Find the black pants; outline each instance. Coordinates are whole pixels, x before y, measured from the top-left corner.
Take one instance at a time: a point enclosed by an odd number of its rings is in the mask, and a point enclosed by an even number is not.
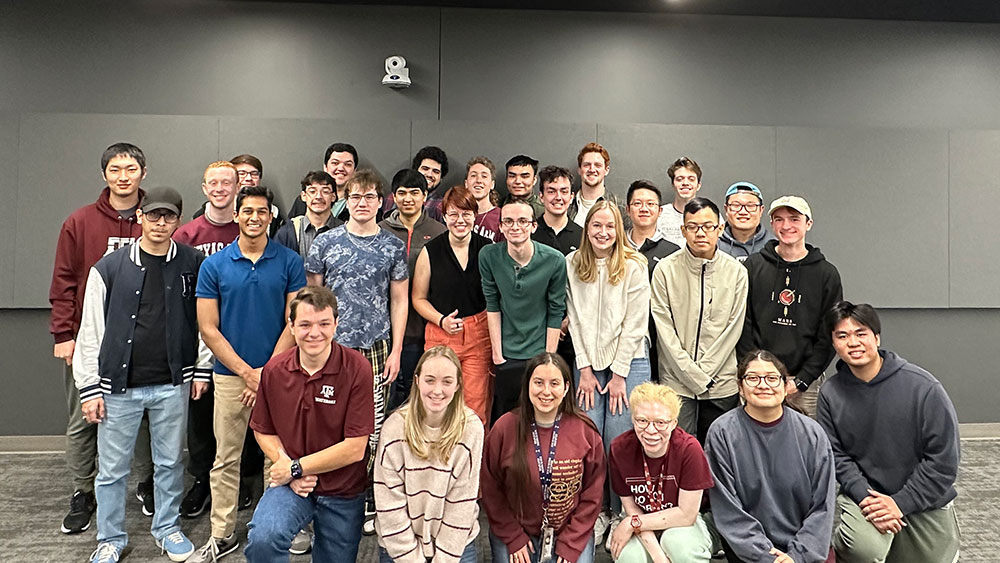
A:
[[[495,365],[494,396],[492,409],[491,424],[495,423],[501,416],[517,407],[520,395],[527,360],[508,359],[503,364]]]
[[[197,400],[189,399],[189,407],[187,433],[187,438],[189,454],[188,471],[192,476],[203,481],[207,484],[216,453],[216,444],[213,427],[214,401],[214,390],[210,384],[208,390]]]
[[[739,403],[739,395],[735,394],[729,397],[714,399],[699,400],[681,397],[681,408],[678,418],[678,424],[683,430],[696,437],[699,442],[704,445],[708,430],[712,423],[723,414],[737,407]]]
[[[391,412],[408,400],[410,393],[415,369],[418,362],[423,353],[424,340],[410,342],[404,339],[400,360],[400,370],[396,380],[391,384],[387,400],[387,412]]]

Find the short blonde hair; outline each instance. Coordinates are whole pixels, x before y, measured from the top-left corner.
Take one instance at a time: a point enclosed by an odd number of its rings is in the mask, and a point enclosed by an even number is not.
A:
[[[670,411],[672,418],[676,419],[679,414],[680,408],[680,400],[677,394],[671,387],[665,385],[649,382],[641,384],[634,388],[629,397],[629,404],[632,409],[636,404],[651,403],[659,404],[665,407]]]

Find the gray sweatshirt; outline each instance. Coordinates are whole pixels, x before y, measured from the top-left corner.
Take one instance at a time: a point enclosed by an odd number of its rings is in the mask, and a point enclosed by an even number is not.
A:
[[[782,418],[768,426],[755,421],[741,407],[730,411],[716,420],[710,428],[706,439],[705,450],[716,484],[709,492],[713,517],[718,530],[739,560],[753,563],[773,563],[775,556],[768,553],[773,546],[788,554],[797,563],[822,563],[828,556],[834,517],[834,464],[830,444],[822,428],[814,421],[786,407]]]
[[[757,230],[751,239],[744,243],[737,240],[733,237],[730,224],[726,224],[717,244],[719,249],[737,259],[738,261],[743,262],[752,254],[760,251],[768,241],[775,240],[775,236],[762,225],[758,225]]]
[[[879,350],[884,363],[875,378],[867,383],[857,379],[843,361],[837,363],[837,373],[822,386],[818,400],[817,419],[829,436],[836,460],[836,473],[842,492],[858,504],[868,495],[869,488],[891,496],[904,515],[942,507],[958,496],[954,487],[959,464],[959,439],[957,418],[953,405],[943,387],[930,373],[889,351]]]

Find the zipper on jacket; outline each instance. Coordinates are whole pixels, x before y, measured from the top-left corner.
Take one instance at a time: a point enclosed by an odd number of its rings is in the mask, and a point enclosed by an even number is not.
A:
[[[695,346],[692,360],[697,361],[700,342],[700,333],[702,326],[705,304],[704,292],[705,282],[705,274],[707,266],[707,263],[703,263],[701,267],[700,307],[700,311],[697,328]]]

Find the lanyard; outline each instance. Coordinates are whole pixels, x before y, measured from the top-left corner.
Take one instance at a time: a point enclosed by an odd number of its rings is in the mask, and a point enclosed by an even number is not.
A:
[[[653,512],[662,510],[664,497],[664,484],[665,476],[664,471],[666,463],[666,459],[664,459],[660,469],[658,488],[654,488],[645,455],[643,454],[643,461],[645,480],[650,500],[650,504]]]
[[[547,466],[543,463],[539,437],[536,423],[532,421],[532,435],[542,488],[543,502],[543,521],[547,523],[547,516],[548,508],[551,496],[552,472],[558,437],[560,413],[555,420],[553,426]]]

